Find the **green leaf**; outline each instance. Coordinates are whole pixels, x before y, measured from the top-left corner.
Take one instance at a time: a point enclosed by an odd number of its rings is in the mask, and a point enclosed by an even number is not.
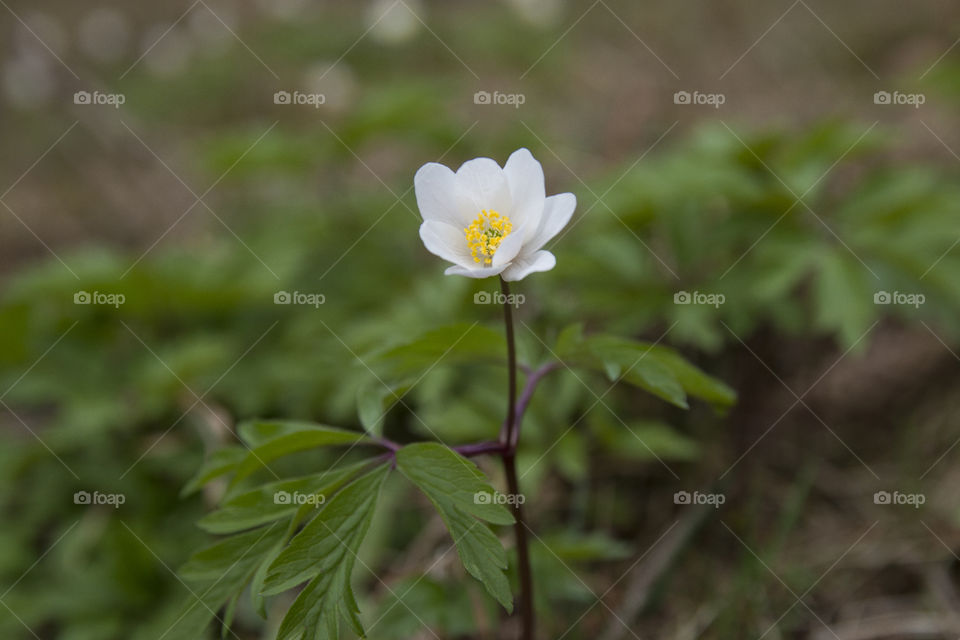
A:
[[[210,455],[201,467],[180,492],[182,497],[190,495],[212,480],[233,471],[236,466],[246,456],[247,451],[243,446],[233,445],[215,451]]]
[[[250,584],[250,592],[251,604],[255,610],[263,619],[267,619],[266,602],[263,593],[263,586],[267,573],[269,567],[283,549],[285,536],[267,554],[253,575]]]
[[[241,439],[251,448],[256,448],[284,436],[315,428],[321,426],[311,422],[291,420],[258,420],[243,421],[238,427],[237,431]]]
[[[676,351],[668,347],[658,346],[652,346],[649,356],[669,370],[689,395],[696,397],[709,403],[716,409],[721,410],[732,406],[736,401],[736,392],[730,387],[721,381],[707,374],[692,364]]]
[[[268,595],[283,591],[317,575],[332,572],[347,558],[353,558],[367,528],[374,510],[381,485],[389,470],[388,465],[384,465],[358,478],[345,487],[323,506],[319,513],[291,542],[270,566],[264,585],[264,593]]]
[[[244,560],[252,563],[257,555],[262,555],[282,537],[285,528],[278,523],[270,527],[262,528],[236,535],[230,536],[193,554],[187,563],[180,568],[179,573],[183,578],[191,581],[216,580],[235,569],[235,563]]]
[[[363,462],[346,467],[306,476],[269,483],[231,498],[219,509],[209,514],[199,521],[199,526],[212,533],[220,534],[236,532],[293,515],[301,505],[310,503],[319,507],[348,481],[370,463]]]
[[[339,604],[349,591],[349,577],[354,561],[352,557],[342,559],[334,570],[323,573],[312,579],[295,600],[282,621],[277,634],[277,640],[339,640],[339,619],[343,612]],[[343,594],[339,599],[333,597],[333,592],[339,587]],[[366,637],[361,628],[360,637]]]
[[[622,380],[639,387],[681,408],[688,408],[685,391],[679,382],[669,369],[650,356],[652,345],[609,336],[600,335],[588,338],[575,347],[566,355],[562,355],[565,361],[604,372],[611,381]]]
[[[668,347],[606,335],[597,335],[583,338],[570,331],[565,331],[563,343],[558,342],[557,352],[566,363],[602,371],[613,381],[621,376],[624,381],[644,389],[677,406],[688,408],[686,395],[698,397],[719,409],[727,408],[735,402],[736,394],[729,386],[703,372],[674,350]]]
[[[339,640],[339,616],[345,617],[359,637],[365,637],[358,616],[358,608],[350,586],[350,578],[359,547],[370,523],[382,483],[390,470],[386,464],[356,480],[339,492],[275,559],[269,567],[263,589],[266,594],[277,593],[305,580],[310,580],[288,611],[277,634],[277,640],[291,640],[309,637],[315,640]]]
[[[515,521],[507,509],[493,500],[494,491],[476,465],[447,447],[436,443],[419,443],[403,447],[397,454],[397,468],[426,494],[441,515],[455,543],[462,562],[469,573],[484,584],[486,590],[508,610],[512,612],[512,594],[504,572],[507,567],[507,556],[499,540],[489,527],[476,519],[503,525],[511,524]]]
[[[271,526],[254,530],[227,538],[194,554],[180,570],[180,574],[189,584],[190,593],[164,638],[193,640],[204,635],[204,631],[219,609],[233,596],[241,591],[273,547],[281,542],[286,529],[278,523]]]
[[[231,487],[235,486],[239,481],[266,466],[270,461],[290,454],[323,446],[339,445],[374,444],[374,441],[363,434],[311,423],[295,422],[274,422],[272,423],[257,423],[258,429],[255,436],[251,438],[252,442],[257,443],[237,466]],[[240,435],[246,439],[251,437],[251,427]]]
[[[230,632],[230,628],[234,620],[236,609],[241,593],[239,591],[229,599],[222,618],[221,631],[221,639],[225,640]]]

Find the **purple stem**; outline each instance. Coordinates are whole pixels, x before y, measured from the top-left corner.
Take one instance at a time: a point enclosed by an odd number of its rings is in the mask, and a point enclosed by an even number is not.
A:
[[[454,450],[464,457],[471,457],[486,454],[502,454],[506,452],[506,447],[503,442],[495,441],[474,443],[453,447]]]
[[[544,364],[532,372],[528,377],[524,388],[515,408],[515,427],[512,431],[510,442],[506,442],[507,432],[507,423],[505,422],[501,430],[500,440],[505,443],[510,451],[515,451],[519,438],[521,421],[530,402],[537,386],[544,377],[552,371],[561,367],[562,363],[554,361]]]

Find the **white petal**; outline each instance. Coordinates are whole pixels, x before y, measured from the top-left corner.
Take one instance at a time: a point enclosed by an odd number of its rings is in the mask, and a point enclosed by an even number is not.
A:
[[[456,177],[459,188],[460,209],[472,211],[471,220],[483,210],[494,210],[509,217],[512,208],[510,192],[504,172],[497,163],[489,158],[476,158],[465,163],[457,170]]]
[[[524,239],[529,235],[527,225],[522,225],[518,228],[514,228],[514,230],[502,240],[493,257],[492,266],[504,266],[511,262],[524,248],[526,243]]]
[[[459,193],[460,188],[455,173],[446,166],[436,163],[428,163],[421,167],[417,172],[414,179],[417,203],[424,221],[433,220],[444,222],[461,228],[469,224],[468,212],[463,210],[463,206]]]
[[[542,219],[536,231],[525,247],[525,252],[533,252],[542,247],[567,225],[576,207],[576,197],[571,193],[562,193],[546,198]]]
[[[545,192],[545,182],[543,170],[541,165],[525,147],[512,153],[503,168],[510,191],[512,200],[512,210],[510,216],[515,225],[522,224],[528,220],[538,219],[544,208]],[[537,229],[535,223],[530,229],[530,234]]]
[[[548,251],[541,250],[536,252],[529,256],[523,256],[514,260],[502,273],[503,279],[507,281],[516,281],[521,279],[534,272],[538,272],[549,271],[555,266],[556,262],[555,256]]]
[[[484,278],[500,274],[504,270],[504,266],[494,267],[481,267],[471,268],[458,265],[449,267],[445,271],[445,275],[461,275],[474,278]]]
[[[432,253],[448,261],[460,265],[469,266],[473,263],[463,230],[446,223],[434,220],[428,220],[420,226],[420,236],[426,248]]]

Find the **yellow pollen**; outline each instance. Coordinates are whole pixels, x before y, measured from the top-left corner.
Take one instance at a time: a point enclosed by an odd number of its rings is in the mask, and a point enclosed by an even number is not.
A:
[[[477,217],[464,231],[468,247],[475,262],[489,267],[492,263],[492,259],[497,249],[505,237],[511,233],[512,225],[509,218],[493,210],[482,210]]]

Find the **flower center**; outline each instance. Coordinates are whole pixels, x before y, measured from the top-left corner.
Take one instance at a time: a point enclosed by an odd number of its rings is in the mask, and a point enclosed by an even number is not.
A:
[[[492,263],[492,259],[497,249],[505,237],[511,233],[513,227],[508,216],[504,216],[493,210],[482,210],[475,220],[464,230],[468,247],[475,262],[489,267]]]

